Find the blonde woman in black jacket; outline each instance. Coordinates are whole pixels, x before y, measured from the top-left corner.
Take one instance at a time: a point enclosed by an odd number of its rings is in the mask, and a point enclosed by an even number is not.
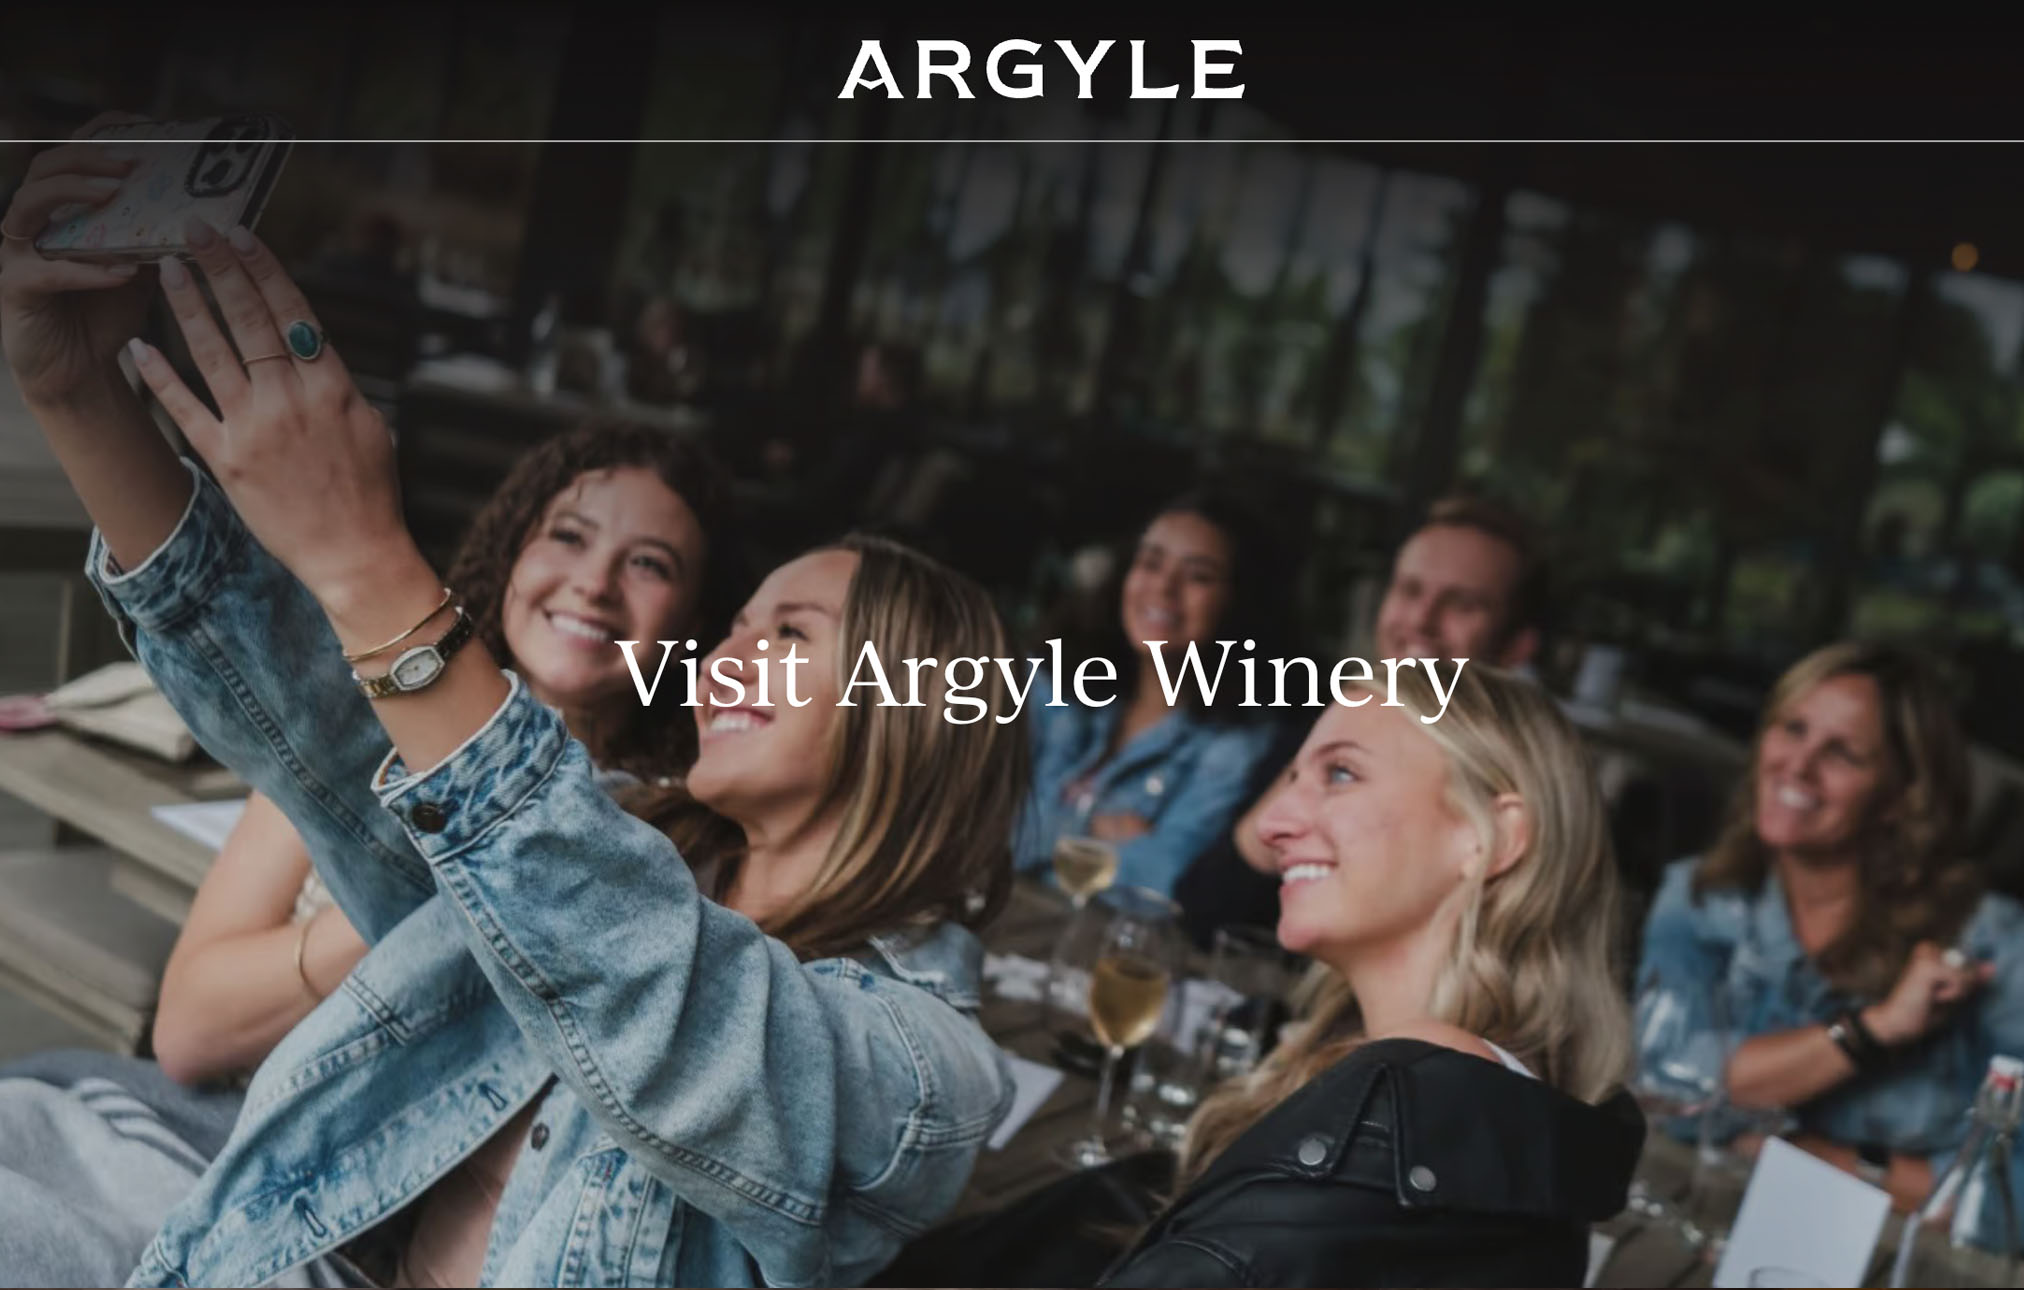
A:
[[[1643,1142],[1643,1119],[1622,1088],[1630,1066],[1629,1013],[1615,974],[1616,878],[1601,804],[1578,737],[1536,686],[1471,666],[1458,679],[1445,707],[1419,669],[1400,669],[1397,707],[1386,707],[1381,683],[1366,704],[1325,711],[1259,814],[1256,826],[1282,877],[1280,943],[1315,960],[1300,1024],[1253,1073],[1207,1097],[1190,1125],[1164,1209],[1105,1272],[1089,1218],[1136,1219],[1122,1175],[1149,1168],[1143,1158],[1105,1176],[1086,1175],[967,1232],[963,1241],[992,1285],[1096,1280],[1104,1286],[1581,1285],[1591,1224],[1619,1213]],[[994,1239],[1017,1252],[1020,1237],[1049,1261],[982,1269]],[[910,1257],[887,1282],[917,1284],[962,1270]]]

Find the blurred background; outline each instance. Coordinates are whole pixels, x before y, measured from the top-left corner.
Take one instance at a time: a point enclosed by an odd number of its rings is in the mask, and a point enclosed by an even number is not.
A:
[[[0,135],[56,138],[110,103],[168,118],[269,110],[307,137],[502,141],[301,144],[260,226],[303,277],[340,346],[398,415],[427,527],[443,542],[525,439],[590,402],[638,401],[688,415],[739,461],[779,551],[818,535],[837,489],[887,487],[934,514],[946,546],[1028,623],[1056,591],[1074,549],[1130,528],[1154,501],[1204,470],[1251,482],[1309,537],[1302,618],[1327,648],[1355,629],[1400,529],[1432,495],[1467,481],[1522,505],[1556,536],[1562,666],[1596,638],[1629,647],[1643,679],[1724,725],[1748,720],[1763,680],[1810,645],[1847,632],[1914,636],[1957,664],[1994,743],[2024,740],[2008,715],[2024,628],[2024,288],[2006,203],[2015,150],[1984,146],[1301,143],[1361,123],[1353,85],[1383,50],[1303,47],[1299,32],[1268,32],[1240,60],[1244,101],[1046,99],[1009,103],[984,88],[978,39],[973,100],[835,99],[860,35],[882,33],[903,86],[913,82],[907,26],[795,25],[715,11],[473,7],[246,21],[132,13],[103,25],[13,20],[0,59]],[[1414,83],[1435,124],[1506,102],[1543,126],[1583,109],[1617,133],[1676,123],[1691,97],[1719,97],[1723,123],[1792,105],[1747,77],[1671,89],[1664,80],[1554,88],[1556,65],[1603,69],[1596,51],[1512,49],[1485,75],[1497,33],[1479,30],[1418,57],[1447,70]],[[1187,44],[1149,40],[1155,65],[1187,81]],[[0,144],[0,175],[17,176],[33,146]],[[542,144],[514,139],[684,139],[681,143]]]
[[[785,555],[873,512],[986,582],[1016,627],[1034,627],[1070,588],[1078,551],[1131,533],[1159,500],[1205,474],[1253,490],[1304,540],[1298,613],[1316,653],[1357,649],[1397,541],[1433,497],[1464,484],[1522,506],[1552,535],[1557,614],[1546,673],[1563,684],[1593,644],[1623,648],[1640,690],[1716,732],[1744,737],[1770,677],[1811,646],[1848,633],[1913,638],[1951,665],[1988,751],[2016,755],[2024,606],[2024,217],[2015,146],[1992,144],[1638,143],[1635,138],[1919,136],[1926,112],[2000,128],[2014,113],[1994,45],[1809,22],[1760,47],[1713,23],[1653,29],[1371,20],[1354,31],[1286,23],[1147,39],[1149,80],[1189,84],[1189,35],[1242,35],[1242,101],[1130,100],[1125,27],[1088,31],[1011,16],[972,37],[974,99],[836,98],[860,38],[879,35],[910,94],[913,35],[966,36],[961,26],[831,15],[793,24],[739,9],[486,6],[188,16],[135,9],[98,23],[10,15],[0,56],[0,179],[10,189],[37,146],[113,105],[166,118],[272,111],[302,135],[261,223],[399,435],[411,518],[431,550],[443,551],[524,446],[598,408],[657,418],[706,436],[738,469],[762,559]],[[0,435],[10,598],[53,597],[83,540],[19,416]],[[1073,98],[1071,68],[1049,49],[1046,98],[1010,102],[984,85],[983,56],[1005,36],[1118,38],[1093,100]],[[14,689],[48,684],[44,631],[24,626],[7,664]],[[102,631],[66,617],[57,673],[105,653]]]

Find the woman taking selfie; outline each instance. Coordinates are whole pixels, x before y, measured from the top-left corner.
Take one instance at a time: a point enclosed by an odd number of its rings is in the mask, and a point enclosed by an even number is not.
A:
[[[1622,1085],[1629,1075],[1629,1025],[1613,961],[1617,883],[1601,804],[1578,737],[1538,687],[1473,665],[1462,672],[1446,711],[1418,668],[1399,672],[1398,708],[1385,708],[1383,682],[1363,687],[1371,702],[1327,708],[1258,813],[1256,827],[1282,878],[1279,944],[1314,959],[1299,1023],[1253,1071],[1207,1096],[1192,1118],[1169,1188],[1120,1204],[1119,1178],[1145,1176],[1142,1159],[1100,1181],[1084,1175],[1002,1214],[945,1229],[909,1251],[880,1284],[1097,1284],[1123,1286],[1582,1285],[1590,1225],[1619,1213],[1643,1142],[1643,1120]],[[1137,1224],[1177,1191],[1121,1258],[1103,1223]]]
[[[1219,670],[1226,639],[1234,656],[1248,655],[1247,640],[1269,657],[1280,644],[1273,620],[1284,602],[1285,565],[1271,550],[1259,522],[1234,500],[1204,491],[1173,500],[1145,528],[1111,601],[1116,605],[1105,628],[1092,641],[1063,643],[1069,665],[1094,657],[1109,660],[1112,681],[1093,671],[1085,687],[1090,706],[1071,692],[1058,707],[1043,673],[1026,703],[1033,722],[1034,784],[1015,849],[1020,869],[1045,873],[1060,839],[1087,835],[1113,844],[1117,854],[1115,885],[1145,887],[1165,895],[1198,853],[1231,828],[1253,769],[1272,741],[1273,729],[1255,708],[1242,708],[1244,687],[1234,659]],[[1191,645],[1215,694],[1206,704],[1186,661]],[[1176,696],[1170,705],[1149,642],[1156,642]]]
[[[591,424],[544,443],[524,456],[472,525],[451,569],[479,631],[585,744],[611,789],[685,774],[696,748],[692,715],[668,702],[642,707],[613,639],[721,638],[732,610],[749,589],[731,523],[725,482],[707,456],[663,430],[621,423]],[[255,793],[200,886],[166,966],[153,1027],[154,1061],[93,1050],[45,1051],[0,1067],[0,1138],[12,1135],[31,1164],[22,1167],[0,1152],[0,1171],[41,1195],[56,1157],[84,1162],[124,1194],[153,1198],[104,1239],[108,1272],[132,1268],[168,1204],[193,1187],[205,1163],[220,1151],[242,1106],[244,1081],[284,1035],[334,990],[369,949],[316,877],[304,840],[272,800]],[[143,1190],[124,1181],[137,1173],[155,1181]],[[27,1124],[43,1126],[28,1147]]]
[[[614,784],[684,775],[695,753],[695,729],[686,711],[641,705],[616,640],[719,639],[748,588],[738,562],[726,481],[703,451],[656,427],[594,422],[530,450],[474,520],[447,579],[462,592],[477,633],[540,702],[556,710]],[[156,1056],[170,1077],[189,1084],[251,1072],[278,1040],[344,977],[368,949],[316,879],[301,838],[271,801],[256,794],[205,879],[167,965],[153,1035]]]
[[[1009,873],[1005,843],[1023,787],[1023,748],[1009,724],[945,722],[939,693],[923,709],[836,706],[861,641],[888,658],[1004,654],[1002,630],[979,588],[904,548],[862,539],[808,554],[769,576],[708,661],[749,683],[745,696],[713,684],[696,712],[701,747],[680,797],[651,805],[686,846],[613,803],[561,719],[497,664],[400,522],[389,439],[272,254],[250,235],[192,228],[192,252],[226,319],[221,330],[188,267],[165,261],[161,286],[221,415],[214,418],[151,346],[131,347],[139,371],[219,481],[175,460],[110,361],[139,323],[138,283],[111,270],[41,261],[18,239],[0,253],[0,336],[31,406],[97,523],[93,574],[141,659],[206,747],[270,797],[302,831],[321,878],[372,949],[339,988],[282,1040],[255,1076],[231,1143],[167,1219],[130,1278],[138,1284],[258,1284],[277,1278],[415,1284],[647,1283],[709,1285],[847,1283],[866,1275],[953,1202],[1011,1094],[1001,1056],[973,1019],[982,950],[970,930],[1003,900]],[[120,163],[75,144],[43,155],[6,219],[17,233],[84,189],[56,177],[112,173]],[[72,1277],[61,1262],[3,1269],[44,1283]],[[979,693],[995,713],[1012,708],[1002,682],[987,674]],[[774,663],[770,709],[749,692],[763,662]],[[780,706],[790,675],[806,707]]]
[[[1721,1073],[1736,1107],[1787,1110],[1799,1121],[1794,1143],[1886,1189],[1901,1210],[1919,1206],[1960,1141],[1966,1111],[1994,1054],[2024,1055],[2024,911],[2006,897],[1982,892],[1978,874],[1960,850],[1971,785],[1965,742],[1945,687],[1921,658],[1888,646],[1842,643],[1810,654],[1781,677],[1766,706],[1751,768],[1738,786],[1726,827],[1707,855],[1671,865],[1647,921],[1641,974],[1646,990],[1666,992],[1692,1022],[1646,1052],[1646,1060],[1699,1064]],[[1725,1037],[1714,1023],[1717,989],[1734,1033]]]

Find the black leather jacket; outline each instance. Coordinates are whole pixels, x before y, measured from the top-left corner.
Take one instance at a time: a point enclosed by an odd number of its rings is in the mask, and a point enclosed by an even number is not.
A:
[[[1595,1107],[1481,1058],[1418,1041],[1385,1040],[1360,1047],[1277,1107],[1227,1149],[1100,1279],[1102,1286],[1579,1286],[1586,1275],[1589,1225],[1619,1213],[1644,1140],[1644,1118],[1626,1093]]]

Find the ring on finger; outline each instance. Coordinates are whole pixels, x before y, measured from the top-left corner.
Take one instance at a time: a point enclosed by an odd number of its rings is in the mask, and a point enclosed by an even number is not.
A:
[[[283,334],[285,342],[291,355],[303,361],[314,361],[324,352],[324,337],[315,325],[306,320],[297,320],[287,325]]]
[[[254,364],[261,361],[280,360],[287,360],[292,356],[284,351],[245,357],[241,365],[249,369]]]

